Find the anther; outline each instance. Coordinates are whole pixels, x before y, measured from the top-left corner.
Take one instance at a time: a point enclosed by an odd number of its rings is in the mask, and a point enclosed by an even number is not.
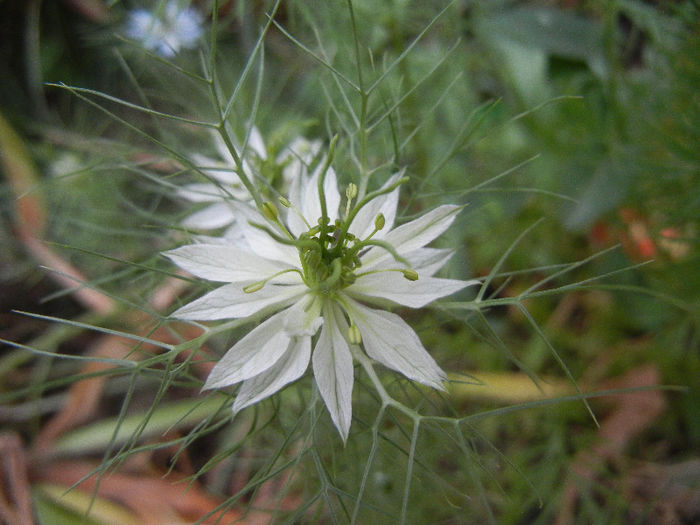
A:
[[[350,344],[358,345],[362,343],[362,338],[361,333],[358,327],[354,324],[351,324],[348,330],[348,340]]]
[[[264,281],[258,281],[260,282],[253,283],[248,285],[244,287],[243,288],[244,293],[253,293],[263,288],[265,283]]]
[[[278,218],[278,213],[276,208],[271,202],[267,201],[262,204],[262,212],[265,217],[273,222],[277,222]]]
[[[403,275],[407,280],[412,281],[416,281],[420,278],[418,274],[415,270],[411,269],[403,269],[402,271]]]
[[[381,214],[378,214],[375,220],[375,228],[377,231],[382,229],[385,225],[385,219],[384,215],[380,213]]]

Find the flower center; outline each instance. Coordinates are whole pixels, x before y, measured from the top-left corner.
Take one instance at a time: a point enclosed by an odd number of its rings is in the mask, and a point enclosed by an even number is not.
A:
[[[348,232],[344,224],[339,220],[332,224],[327,224],[328,220],[321,218],[318,225],[299,236],[301,242],[299,248],[301,262],[305,281],[312,290],[327,295],[351,285],[356,280],[355,270],[361,266],[358,254],[362,246],[354,235]]]

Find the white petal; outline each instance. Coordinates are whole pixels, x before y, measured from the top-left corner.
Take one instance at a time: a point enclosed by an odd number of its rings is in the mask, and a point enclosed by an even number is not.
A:
[[[302,335],[313,336],[317,332],[319,327],[323,324],[323,319],[321,312],[322,301],[316,296],[312,294],[308,294],[299,300],[291,307],[287,311],[284,324],[284,328],[290,336],[295,336]]]
[[[362,335],[363,346],[367,354],[372,358],[388,367],[401,373],[411,379],[432,387],[444,390],[442,383],[445,379],[446,375],[424,348],[419,338],[409,325],[404,322],[398,315],[384,311],[371,309],[360,304],[349,298],[345,298],[350,312]]]
[[[236,171],[236,166],[230,154],[224,157],[224,161],[212,159],[210,157],[198,154],[192,154],[191,158],[194,164],[200,172],[207,176],[213,185],[227,186],[239,188],[243,188],[241,181]]]
[[[392,245],[399,254],[409,253],[424,246],[436,238],[446,230],[454,220],[461,207],[453,205],[443,205],[408,223],[404,224],[389,232],[384,236],[384,241]],[[363,265],[369,265],[392,257],[387,251],[379,247],[374,247],[361,257]]]
[[[238,392],[232,408],[235,413],[272,395],[286,385],[294,381],[303,375],[308,366],[311,352],[311,338],[307,337],[293,338],[290,342],[287,350],[281,358],[271,367],[265,371],[245,381]]]
[[[195,244],[182,247],[163,253],[176,264],[195,276],[212,281],[228,282],[255,281],[264,279],[281,271],[289,269],[293,267],[276,261],[271,261],[239,248],[225,244]],[[300,283],[298,273],[293,272],[297,277],[296,281]]]
[[[251,225],[250,223],[266,225],[271,230],[276,232],[276,228],[265,219],[257,210],[253,210],[248,206],[238,203],[231,203],[234,209],[241,227],[241,230],[247,241],[256,254],[267,259],[280,261],[289,265],[300,267],[299,256],[297,249],[292,246],[283,244],[277,241],[264,231]],[[284,234],[277,232],[281,236]]]
[[[204,229],[216,229],[230,224],[236,220],[233,210],[224,202],[218,202],[210,205],[190,215],[183,221],[183,225],[187,228]]]
[[[338,217],[338,210],[341,199],[337,184],[337,179],[336,174],[333,168],[329,166],[329,168],[324,181],[324,190],[326,201],[328,215],[332,224]]]
[[[312,360],[315,380],[332,419],[343,440],[347,439],[352,417],[352,407],[353,369],[352,357],[347,343],[341,332],[347,331],[347,324],[335,306],[327,305],[324,309],[324,315],[325,321],[314,351]]]
[[[263,139],[261,134],[257,126],[253,126],[250,131],[247,147],[255,153],[259,158],[263,160],[267,158],[267,154]]]
[[[227,228],[221,236],[201,235],[193,236],[192,240],[197,243],[211,245],[225,245],[233,248],[242,250],[248,252],[252,251],[246,240],[241,229],[241,225],[237,222],[235,222]]]
[[[280,312],[262,323],[234,345],[221,359],[212,370],[207,379],[203,388],[209,389],[229,386],[260,374],[271,368],[283,355],[287,350],[290,343],[290,339],[282,328],[284,312]]]
[[[419,275],[418,281],[411,281],[405,278],[401,272],[381,272],[358,277],[356,282],[343,291],[359,299],[370,298],[387,299],[395,303],[413,308],[420,308],[440,298],[454,293],[470,285],[478,284],[478,281],[466,281],[438,278]]]
[[[191,184],[187,184],[177,190],[177,195],[191,202],[214,202],[223,200],[228,196],[223,189],[215,184],[205,183],[193,183]]]
[[[322,144],[321,140],[316,140],[310,141],[302,137],[296,137],[290,144],[281,151],[276,160],[276,164],[281,165],[286,164],[283,169],[283,186],[288,189],[293,181],[307,176],[310,163],[314,160],[321,150]]]
[[[242,200],[249,200],[252,198],[248,191],[242,183],[238,175],[235,171],[235,167],[213,162],[211,163],[197,163],[198,169],[211,182],[199,183],[191,183],[192,190],[211,194],[213,190],[205,188],[207,185],[220,190],[223,196],[229,198],[233,197]],[[201,188],[196,187],[201,184]]]
[[[301,205],[303,201],[302,194],[303,196],[304,183],[309,179],[306,175],[304,176],[292,178],[289,185],[288,195],[288,199],[292,205],[292,208],[288,208],[286,212],[286,224],[292,234],[297,237],[302,233],[308,231],[309,228],[314,226],[316,223],[307,225],[299,214],[301,214]]]
[[[237,221],[226,229],[220,237],[213,238],[217,240],[211,242],[207,242],[207,244],[225,244],[237,249],[240,249],[249,252],[253,251],[248,244],[244,234],[243,227],[240,221]]]
[[[235,162],[227,146],[220,133],[217,131],[212,130],[211,133],[216,149],[220,156],[223,161],[230,166],[235,166]]]
[[[455,251],[448,249],[424,248],[420,248],[412,252],[403,255],[409,262],[411,268],[418,272],[420,276],[431,276],[444,266],[454,253]]]
[[[214,320],[238,318],[250,316],[267,307],[274,306],[281,308],[289,304],[302,295],[309,289],[304,285],[277,285],[269,283],[259,290],[251,293],[245,293],[242,288],[248,283],[237,283],[224,285],[175,311],[172,316],[176,318],[194,320]]]
[[[349,229],[354,235],[360,239],[364,239],[370,235],[374,229],[375,219],[379,213],[383,214],[385,219],[385,224],[384,228],[375,234],[374,238],[379,239],[383,238],[393,227],[396,215],[399,193],[399,187],[398,187],[388,194],[382,195],[372,200],[363,207],[356,215]],[[396,183],[397,180],[403,176],[404,172],[403,170],[388,179],[381,189],[385,189]]]
[[[321,149],[323,143],[319,140],[309,140],[301,136],[297,136],[279,153],[275,162],[279,165],[283,164],[288,161],[295,159],[308,166],[318,154]],[[292,175],[297,175],[297,172],[293,172]]]
[[[418,249],[401,255],[409,262],[409,267],[418,272],[420,276],[431,276],[435,273],[450,259],[454,252],[450,249],[420,248]],[[371,264],[363,264],[357,273],[362,273],[371,270],[373,271],[400,268],[404,266],[400,263],[396,262],[391,256],[390,258],[377,261]]]

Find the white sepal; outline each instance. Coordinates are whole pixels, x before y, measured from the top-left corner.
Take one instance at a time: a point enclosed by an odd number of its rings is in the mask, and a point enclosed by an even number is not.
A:
[[[323,323],[323,318],[321,315],[321,310],[322,302],[318,297],[312,294],[307,294],[288,309],[284,324],[284,328],[290,336],[304,335],[309,336],[315,335],[319,328]]]
[[[446,230],[454,220],[461,207],[453,205],[442,205],[416,219],[400,226],[386,234],[383,240],[388,243],[400,254],[409,253],[428,244]],[[387,251],[380,247],[372,247],[361,259],[364,265],[370,265],[393,257]]]
[[[201,244],[187,245],[163,253],[176,264],[193,275],[207,280],[234,283],[259,280],[294,267],[278,262],[263,258],[249,251],[244,251],[235,245],[221,244]],[[296,276],[296,282],[300,283],[301,279],[298,273],[290,271],[290,275]]]
[[[347,325],[338,307],[329,303],[324,308],[324,314],[325,322],[314,350],[312,361],[315,380],[333,422],[342,437],[343,441],[347,440],[352,417],[353,362],[348,344],[343,335],[347,330]]]
[[[176,318],[192,320],[209,320],[232,319],[250,316],[267,307],[274,306],[282,309],[308,290],[305,285],[294,285],[288,286],[269,283],[262,288],[252,293],[243,292],[244,285],[252,283],[236,283],[222,286],[187,304],[175,311],[172,316]]]
[[[207,206],[189,215],[182,223],[185,228],[206,230],[211,229],[217,229],[230,224],[235,220],[235,216],[233,212],[226,202],[217,202]]]
[[[367,354],[372,358],[386,366],[401,373],[408,378],[419,382],[431,387],[444,390],[442,383],[445,379],[446,375],[424,348],[420,340],[411,327],[395,314],[366,307],[348,297],[346,301],[350,309],[350,313],[362,334],[363,346]]]
[[[362,207],[355,217],[349,229],[350,232],[360,239],[364,239],[368,237],[374,229],[376,216],[381,213],[384,216],[385,222],[384,228],[376,233],[373,238],[382,240],[393,227],[396,215],[400,187],[396,187],[394,190],[387,194],[376,197]],[[380,189],[385,189],[396,183],[397,180],[403,176],[404,170],[390,177]]]
[[[412,308],[420,308],[436,300],[459,291],[469,285],[478,284],[478,281],[465,281],[422,276],[416,281],[409,281],[400,272],[380,272],[359,277],[356,282],[344,291],[348,294],[361,299],[368,298],[375,298],[386,299],[398,304]]]
[[[296,380],[303,375],[308,366],[311,350],[311,344],[310,337],[293,338],[290,342],[287,350],[281,358],[271,367],[265,371],[245,381],[238,392],[232,408],[235,413],[270,396],[288,384]]]
[[[258,326],[230,348],[212,370],[207,379],[203,388],[209,389],[229,386],[258,375],[271,368],[286,352],[290,343],[291,339],[282,328],[285,312],[279,312]]]

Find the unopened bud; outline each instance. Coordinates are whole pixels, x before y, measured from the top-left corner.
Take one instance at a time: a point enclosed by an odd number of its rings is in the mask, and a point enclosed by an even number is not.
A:
[[[265,217],[270,220],[274,222],[278,221],[278,213],[276,208],[271,202],[267,201],[262,204],[262,212]]]
[[[260,282],[253,283],[248,285],[244,287],[243,288],[244,293],[253,293],[258,291],[264,287],[264,281],[258,281]]]
[[[358,327],[353,323],[349,328],[348,333],[348,340],[350,344],[358,345],[362,343],[362,338],[361,333]]]
[[[347,186],[346,191],[346,196],[349,202],[350,201],[352,200],[357,196],[358,192],[358,187],[353,183],[351,183]]]
[[[416,281],[420,278],[418,274],[415,270],[411,269],[405,269],[403,270],[402,271],[403,275],[407,280],[412,281]]]
[[[381,214],[378,214],[375,220],[375,226],[376,230],[381,230],[385,225],[385,219],[384,215],[380,213]]]

